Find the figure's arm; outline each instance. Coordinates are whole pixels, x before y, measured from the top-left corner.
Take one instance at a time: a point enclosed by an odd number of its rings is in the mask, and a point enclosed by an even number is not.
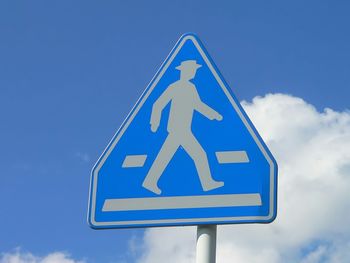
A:
[[[196,105],[196,110],[206,117],[211,120],[215,120],[213,119],[220,121],[223,119],[223,116],[206,104],[200,100],[199,96]]]
[[[171,90],[169,86],[163,93],[156,101],[153,105],[152,110],[150,121],[151,127],[152,132],[156,132],[158,128],[160,123],[162,110],[164,109],[166,105],[170,102],[171,98]]]

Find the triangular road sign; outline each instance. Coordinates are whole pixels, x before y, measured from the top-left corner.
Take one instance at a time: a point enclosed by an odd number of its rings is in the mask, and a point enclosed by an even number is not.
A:
[[[230,89],[222,77],[197,37],[191,33],[181,37],[98,161],[93,169],[91,179],[88,221],[93,228],[110,228],[233,223],[269,223],[276,217],[277,177],[277,164],[268,149]]]

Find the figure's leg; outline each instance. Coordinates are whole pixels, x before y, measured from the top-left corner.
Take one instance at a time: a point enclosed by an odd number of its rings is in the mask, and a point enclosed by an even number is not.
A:
[[[143,182],[142,186],[147,189],[159,195],[161,192],[157,184],[159,179],[164,171],[166,167],[174,155],[177,150],[179,146],[176,139],[173,136],[169,135],[168,136],[165,141],[160,150],[149,171]]]
[[[223,186],[225,182],[216,181],[212,178],[206,152],[204,150],[193,134],[189,134],[182,138],[181,144],[183,147],[193,160],[195,164],[200,180],[203,190],[206,191],[212,190]]]

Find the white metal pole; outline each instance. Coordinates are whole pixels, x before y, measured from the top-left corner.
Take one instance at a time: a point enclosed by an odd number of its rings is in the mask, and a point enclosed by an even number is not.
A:
[[[216,243],[217,229],[217,225],[198,225],[197,228],[197,238],[196,259],[196,263],[215,263],[216,261]]]

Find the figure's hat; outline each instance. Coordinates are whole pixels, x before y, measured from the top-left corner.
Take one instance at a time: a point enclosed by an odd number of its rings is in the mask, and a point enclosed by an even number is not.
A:
[[[175,68],[179,70],[193,69],[197,69],[201,67],[203,65],[197,64],[196,60],[185,60],[187,61],[182,61],[180,65]]]

